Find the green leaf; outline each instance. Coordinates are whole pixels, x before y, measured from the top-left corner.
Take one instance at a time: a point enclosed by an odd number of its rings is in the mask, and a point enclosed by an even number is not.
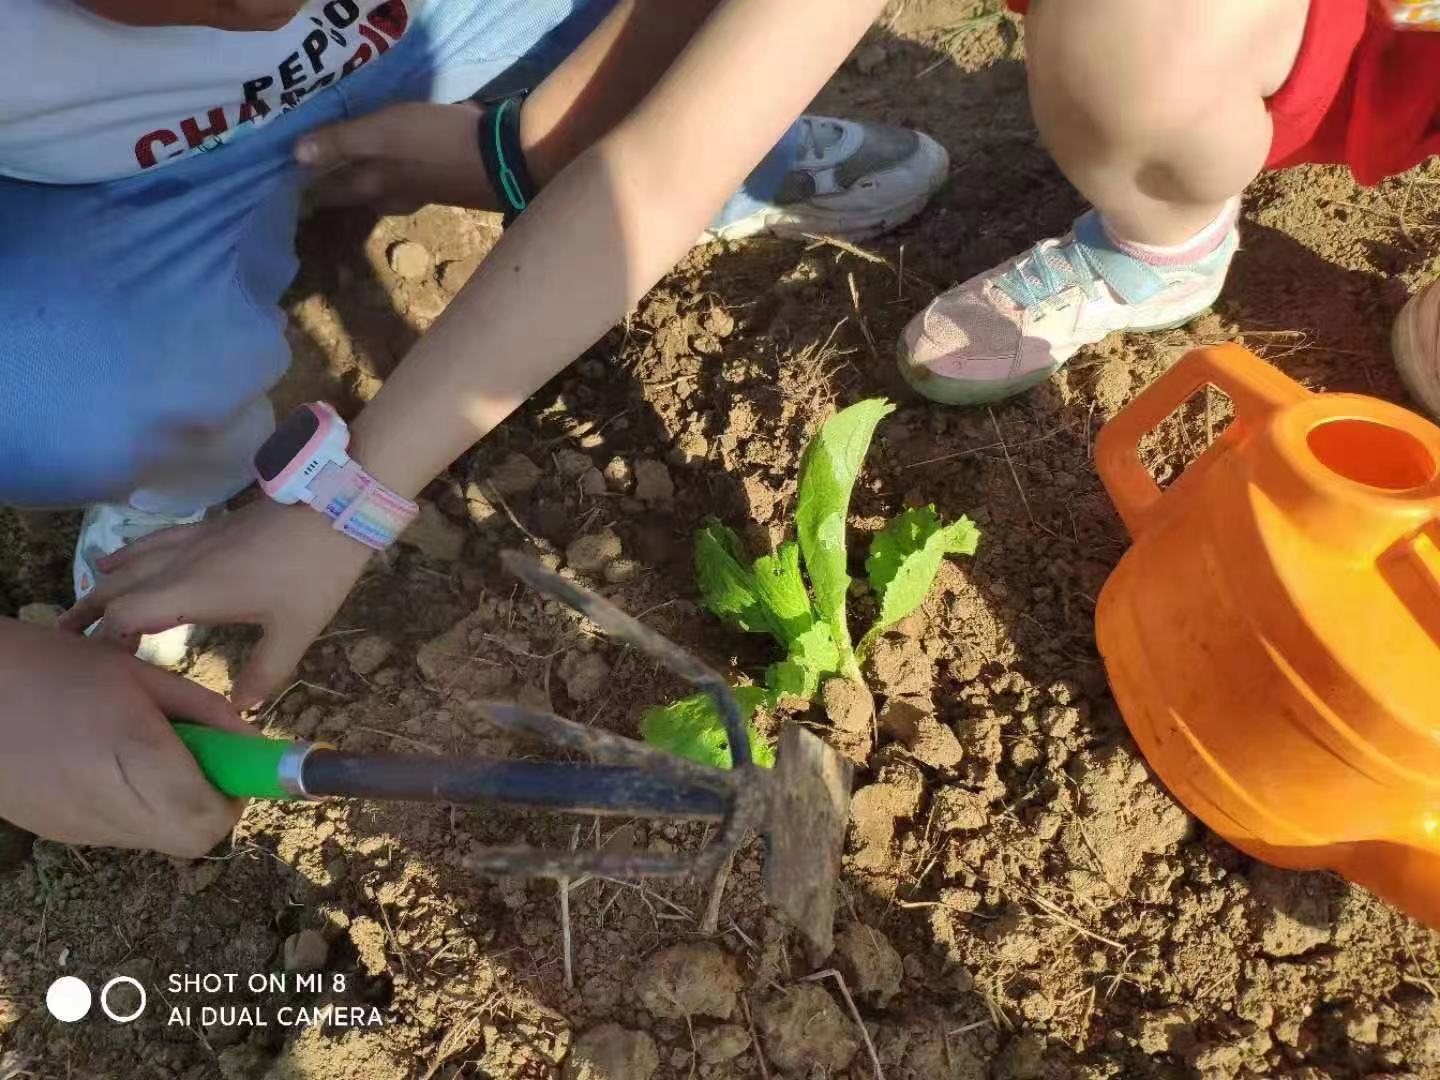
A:
[[[792,697],[813,700],[818,692],[820,681],[818,673],[795,660],[785,660],[771,665],[767,668],[764,681],[765,686],[779,697]]]
[[[906,617],[918,608],[928,594],[938,572],[941,561],[947,554],[974,554],[981,533],[966,516],[949,525],[943,525],[933,506],[907,509],[893,519],[873,538],[866,562],[868,580],[879,598],[880,612],[876,624],[866,636],[867,642],[886,628]]]
[[[789,658],[811,671],[820,674],[833,674],[840,666],[840,651],[834,640],[832,631],[828,623],[815,623],[811,628],[797,637],[791,645]]]
[[[741,564],[744,557],[739,537],[734,531],[713,521],[697,532],[695,551],[695,571],[704,605],[714,614],[730,624],[747,631],[778,633],[756,595],[752,571]]]
[[[641,725],[643,737],[647,743],[698,763],[720,768],[731,768],[729,744],[723,722],[711,698],[702,692],[667,706],[650,708],[643,714]],[[771,693],[762,687],[743,686],[733,688],[749,733],[752,758],[763,767],[773,767],[775,757],[772,749],[752,726],[756,709],[772,700]]]
[[[850,496],[878,422],[895,408],[885,399],[869,399],[843,410],[826,422],[806,449],[801,462],[797,516],[797,533],[820,617],[828,623],[839,651],[842,671],[853,678],[860,678],[844,613],[850,580],[847,570],[846,533]]]
[[[754,586],[757,597],[772,623],[779,631],[781,643],[788,647],[801,635],[816,625],[813,608],[801,574],[799,546],[793,541],[785,541],[774,555],[760,556],[754,563]]]

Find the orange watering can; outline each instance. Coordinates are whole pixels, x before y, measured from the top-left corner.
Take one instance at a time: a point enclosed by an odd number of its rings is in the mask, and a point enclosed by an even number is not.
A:
[[[1397,406],[1358,395],[1311,393],[1237,345],[1192,351],[1105,426],[1096,442],[1098,470],[1134,541],[1101,593],[1097,613],[1097,638],[1117,702],[1145,757],[1177,798],[1216,832],[1252,856],[1287,868],[1335,870],[1430,925],[1440,927],[1440,428]],[[1207,383],[1233,400],[1237,419],[1166,492],[1156,486],[1137,455],[1139,439]]]

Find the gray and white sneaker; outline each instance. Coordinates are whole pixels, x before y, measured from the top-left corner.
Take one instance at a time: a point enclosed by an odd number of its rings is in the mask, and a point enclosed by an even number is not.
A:
[[[112,504],[94,504],[87,508],[81,525],[73,566],[75,593],[78,600],[93,591],[104,577],[98,567],[99,560],[144,537],[173,526],[198,524],[207,515],[205,510],[186,516],[146,512],[126,505]],[[191,647],[198,644],[203,635],[199,627],[187,625],[142,638],[136,654],[141,659],[160,667],[175,668],[184,661]],[[91,633],[99,626],[97,622],[85,632]]]
[[[800,118],[800,154],[773,199],[732,220],[710,226],[704,238],[708,240],[734,240],[764,234],[785,237],[819,234],[862,240],[898,227],[920,212],[947,177],[950,159],[944,148],[928,135],[898,126],[809,115]]]

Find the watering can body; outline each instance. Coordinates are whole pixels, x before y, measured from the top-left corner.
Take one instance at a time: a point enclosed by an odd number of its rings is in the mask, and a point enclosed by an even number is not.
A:
[[[1096,636],[1118,706],[1151,767],[1187,808],[1234,845],[1259,859],[1293,869],[1333,869],[1432,926],[1440,927],[1440,428],[1397,406],[1357,395],[1311,393],[1237,345],[1191,352],[1104,427],[1095,447],[1098,469],[1134,541],[1098,599]],[[1208,383],[1234,401],[1236,421],[1166,492],[1158,488],[1138,458],[1140,438]]]

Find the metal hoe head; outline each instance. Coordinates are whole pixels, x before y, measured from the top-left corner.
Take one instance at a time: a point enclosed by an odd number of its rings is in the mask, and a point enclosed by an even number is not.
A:
[[[710,696],[726,728],[733,768],[726,770],[700,765],[633,740],[513,703],[484,702],[477,709],[494,724],[590,757],[614,774],[614,766],[629,766],[646,796],[636,801],[608,780],[603,795],[585,797],[587,766],[574,766],[576,801],[568,806],[562,797],[550,801],[552,808],[583,813],[635,816],[637,803],[666,805],[666,818],[718,821],[719,828],[704,848],[693,854],[547,850],[524,847],[484,849],[466,858],[470,869],[497,875],[568,878],[592,875],[621,878],[697,876],[710,879],[727,867],[736,849],[753,830],[767,840],[766,895],[818,947],[828,951],[834,916],[834,883],[838,873],[850,800],[851,765],[821,740],[794,724],[782,734],[775,769],[763,769],[752,760],[746,722],[726,679],[683,649],[594,593],[516,553],[503,555],[504,566],[533,588],[578,610],[609,634],[645,653]],[[657,781],[668,790],[664,800],[654,798]]]

